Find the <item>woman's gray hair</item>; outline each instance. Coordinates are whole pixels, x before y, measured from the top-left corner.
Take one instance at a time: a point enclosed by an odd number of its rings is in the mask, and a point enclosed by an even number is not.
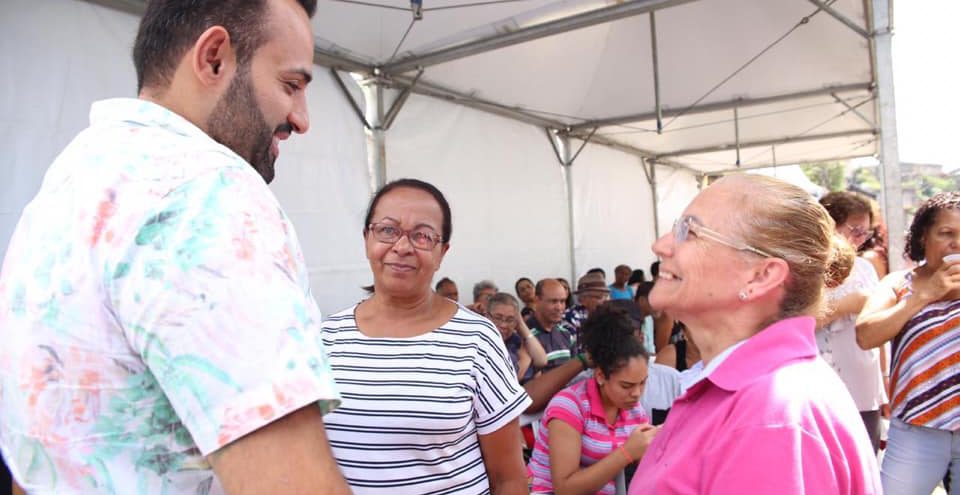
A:
[[[511,305],[514,309],[519,311],[519,304],[517,299],[511,294],[503,292],[498,292],[489,298],[486,309],[488,313],[496,305]]]
[[[474,301],[477,301],[480,295],[483,290],[491,289],[495,291],[499,291],[498,287],[490,280],[482,280],[476,283],[473,287],[473,295]]]

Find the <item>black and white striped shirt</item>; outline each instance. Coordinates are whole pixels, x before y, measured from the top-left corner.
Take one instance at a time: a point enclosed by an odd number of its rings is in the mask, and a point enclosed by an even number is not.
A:
[[[340,468],[355,493],[426,494],[487,494],[490,490],[477,436],[494,432],[518,416],[532,402],[517,381],[499,333],[492,323],[461,306],[453,317],[439,328],[425,334],[409,338],[369,338],[356,329],[354,306],[331,316],[322,326],[324,344],[342,400],[341,407],[324,417],[329,440]]]

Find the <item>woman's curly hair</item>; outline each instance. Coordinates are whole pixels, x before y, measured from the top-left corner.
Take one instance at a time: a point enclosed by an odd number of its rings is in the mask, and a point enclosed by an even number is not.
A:
[[[648,354],[641,340],[635,333],[633,321],[624,309],[607,304],[603,304],[595,309],[583,323],[580,332],[583,346],[593,362],[607,377],[625,366],[629,359],[636,357],[648,358]]]
[[[916,212],[906,237],[905,256],[911,260],[917,262],[923,261],[926,257],[924,242],[927,232],[934,223],[938,212],[947,209],[960,209],[960,191],[952,191],[938,193],[923,203]]]

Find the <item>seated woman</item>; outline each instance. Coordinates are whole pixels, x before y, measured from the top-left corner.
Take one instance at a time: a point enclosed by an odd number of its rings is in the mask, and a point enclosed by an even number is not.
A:
[[[542,427],[529,466],[533,478],[532,489],[534,493],[579,494],[614,494],[615,478],[624,468],[642,457],[657,429],[650,425],[647,415],[640,403],[648,373],[648,358],[641,341],[634,331],[634,324],[624,310],[604,305],[599,307],[583,323],[582,344],[596,366],[593,376],[561,391],[550,401],[541,420]]]
[[[957,388],[957,365],[960,361],[960,191],[936,194],[919,207],[908,232],[905,251],[910,260],[920,263],[916,268],[889,273],[870,296],[856,321],[857,343],[868,350],[892,340],[891,389],[892,416],[882,468],[883,493],[894,495],[930,493],[945,474],[949,473],[953,481],[950,494],[960,493],[960,449],[958,445],[960,426],[960,395]]]
[[[342,399],[342,407],[324,417],[330,444],[340,469],[355,493],[411,494],[442,493],[473,494],[499,493],[526,494],[527,484],[521,452],[521,436],[517,418],[530,401],[516,379],[500,334],[488,320],[433,292],[430,282],[447,252],[452,229],[450,207],[440,191],[431,185],[415,179],[401,179],[385,185],[372,199],[363,224],[364,244],[374,280],[372,297],[334,315],[322,324],[322,336]]]
[[[854,402],[837,374],[819,357],[814,334],[815,318],[821,311],[824,283],[832,251],[833,222],[823,207],[804,190],[774,178],[745,174],[726,176],[702,191],[688,206],[671,231],[654,242],[653,250],[661,260],[660,275],[650,295],[651,305],[683,321],[700,351],[704,366],[698,380],[675,401],[667,419],[641,461],[630,486],[629,495],[669,494],[674,495],[776,494],[861,495],[881,493],[877,461]]]
[[[487,313],[500,332],[518,379],[521,384],[532,378],[536,371],[546,365],[547,359],[545,351],[540,343],[529,329],[520,314],[519,304],[513,296],[507,293],[499,292],[489,298],[487,304]]]

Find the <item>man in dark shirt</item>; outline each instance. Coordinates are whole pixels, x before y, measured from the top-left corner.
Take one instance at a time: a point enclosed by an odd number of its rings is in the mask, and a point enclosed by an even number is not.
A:
[[[546,371],[552,369],[571,359],[576,342],[575,333],[562,318],[565,310],[566,292],[563,286],[555,278],[541,279],[535,286],[536,301],[533,315],[527,319],[526,323],[543,347],[547,354],[547,365],[542,369]]]

